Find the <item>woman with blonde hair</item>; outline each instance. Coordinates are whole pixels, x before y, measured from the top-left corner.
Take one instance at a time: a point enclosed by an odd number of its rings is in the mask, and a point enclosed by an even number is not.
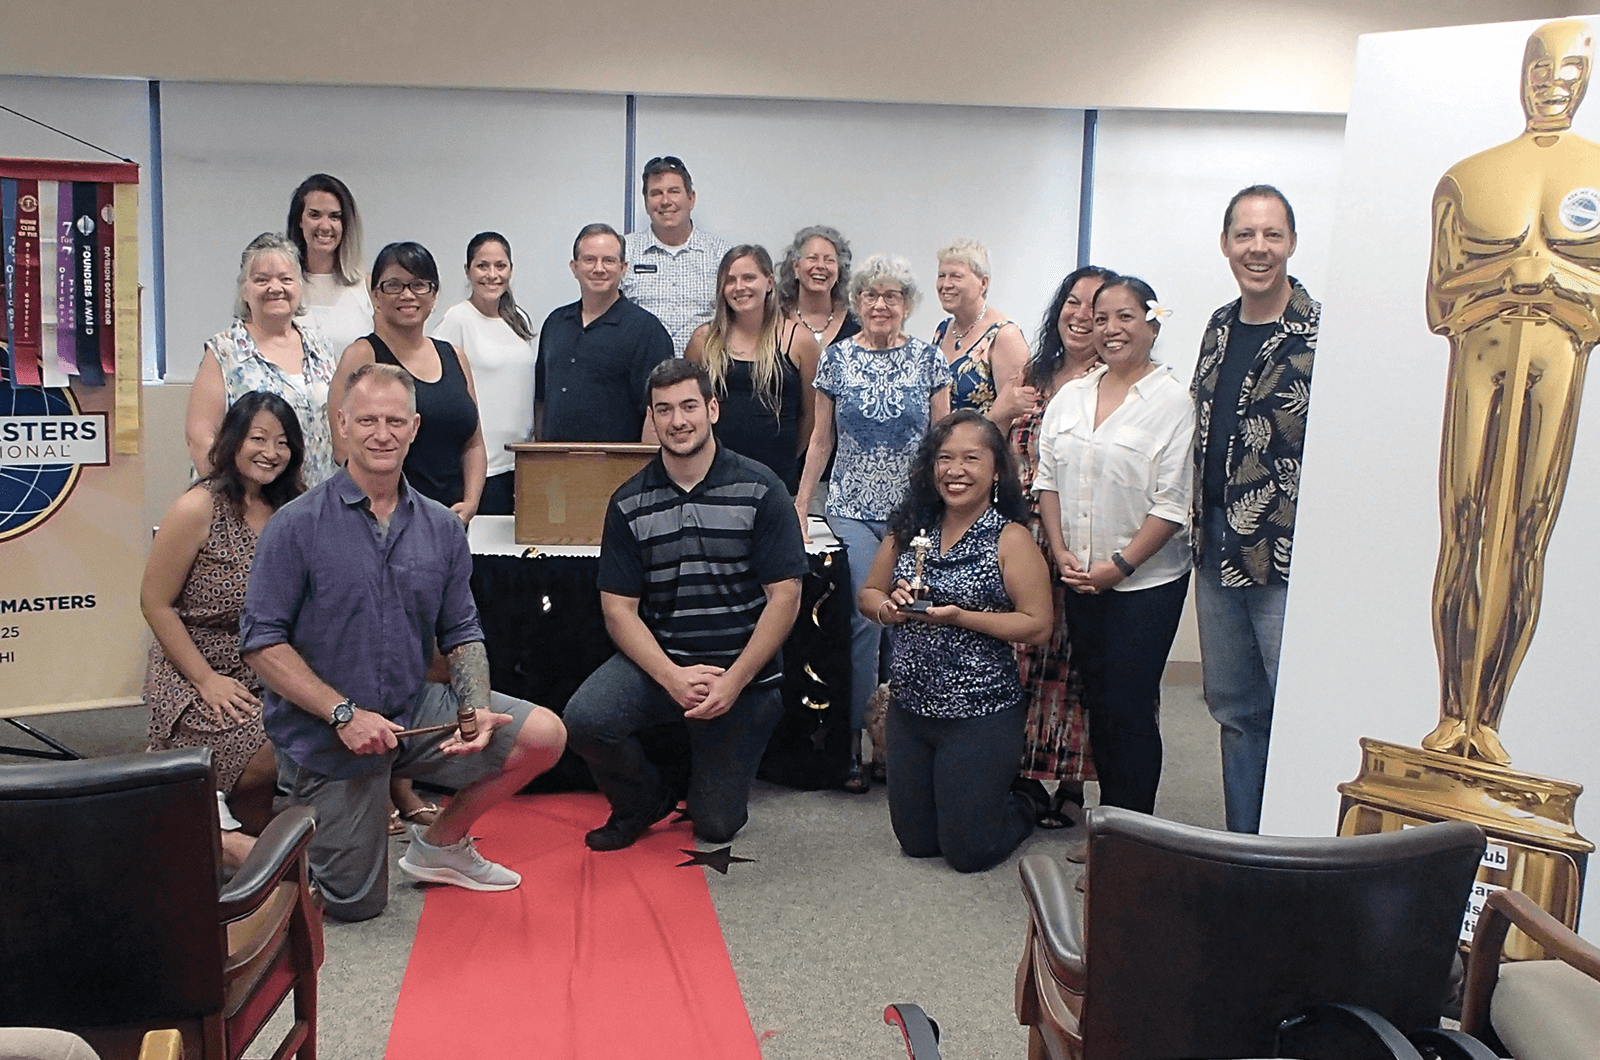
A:
[[[730,249],[720,263],[717,282],[720,295],[711,321],[695,330],[684,357],[705,367],[721,409],[715,430],[719,442],[735,452],[763,463],[782,479],[792,495],[798,487],[800,450],[810,437],[815,393],[812,384],[821,351],[807,328],[780,316],[772,261],[764,247],[741,244]]]
[[[251,241],[242,254],[233,324],[206,342],[191,390],[185,418],[186,441],[197,478],[214,471],[209,455],[227,409],[244,395],[259,389],[278,395],[294,410],[305,444],[304,478],[308,487],[326,480],[337,470],[326,403],[338,358],[321,333],[305,317],[300,259],[293,243],[278,233],[263,233]]]
[[[1036,393],[1024,385],[1023,375],[1031,354],[1021,326],[987,301],[991,272],[988,252],[980,242],[960,239],[939,249],[936,292],[942,308],[951,315],[938,326],[932,343],[943,352],[952,374],[951,409],[974,408],[1006,432],[1016,416],[1033,404]]]

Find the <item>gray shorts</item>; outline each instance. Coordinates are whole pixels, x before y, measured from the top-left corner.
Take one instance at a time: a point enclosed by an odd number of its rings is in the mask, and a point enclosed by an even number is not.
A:
[[[301,767],[280,753],[277,757],[279,786],[288,793],[288,805],[309,805],[317,810],[317,828],[309,849],[311,874],[323,894],[328,915],[349,922],[379,916],[387,903],[389,847],[387,831],[390,775],[407,777],[456,791],[500,771],[534,705],[499,693],[491,693],[491,710],[513,716],[514,721],[497,729],[484,751],[467,755],[445,755],[438,748],[451,735],[447,732],[401,740],[402,746],[386,755],[390,767],[351,779],[335,780]],[[448,686],[429,682],[415,695],[410,714],[412,728],[454,721],[458,699]]]

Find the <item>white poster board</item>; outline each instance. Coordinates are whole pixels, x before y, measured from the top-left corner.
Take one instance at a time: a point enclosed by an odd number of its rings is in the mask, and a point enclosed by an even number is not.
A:
[[[1439,682],[1431,625],[1431,589],[1439,542],[1438,463],[1449,351],[1446,340],[1428,332],[1423,301],[1431,240],[1430,202],[1438,179],[1452,164],[1521,134],[1520,63],[1527,37],[1541,22],[1529,22],[1376,35],[1361,38],[1317,359],[1262,831],[1329,835],[1336,826],[1339,784],[1356,776],[1363,735],[1416,747],[1438,720]],[[1593,840],[1600,831],[1600,712],[1595,705],[1594,601],[1600,594],[1600,568],[1589,529],[1600,515],[1600,411],[1593,393],[1579,423],[1565,503],[1551,541],[1538,630],[1509,697],[1500,733],[1519,770],[1582,783],[1589,790],[1577,802],[1577,828]],[[1578,134],[1600,142],[1600,106],[1592,95],[1573,126]],[[1584,935],[1600,940],[1600,922],[1590,917]],[[1595,901],[1600,888],[1591,872],[1585,898]]]

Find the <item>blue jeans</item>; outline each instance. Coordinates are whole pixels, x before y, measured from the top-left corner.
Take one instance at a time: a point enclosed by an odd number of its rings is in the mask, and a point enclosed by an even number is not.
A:
[[[645,753],[637,733],[647,728],[676,721],[687,724],[691,756],[691,775],[687,801],[696,837],[711,842],[727,842],[747,822],[749,791],[767,743],[783,712],[781,688],[746,689],[725,714],[709,719],[683,719],[683,709],[627,656],[619,652],[591,674],[571,697],[562,715],[568,734],[568,746],[585,759],[618,820],[642,825],[667,795],[666,786]]]
[[[885,628],[862,615],[856,605],[881,541],[887,535],[886,522],[860,520],[829,514],[828,522],[835,535],[848,551],[852,598],[851,623],[851,675],[850,726],[858,730],[865,727],[868,701],[880,682],[887,639]]]
[[[1286,583],[1238,588],[1222,587],[1215,551],[1203,556],[1196,583],[1196,608],[1202,655],[1204,696],[1210,713],[1219,725],[1227,829],[1254,834],[1259,830],[1287,589]],[[1205,541],[1220,541],[1224,528],[1222,511],[1208,513]]]
[[[1034,829],[1034,808],[1025,796],[1014,796],[1008,791],[1023,752],[1027,707],[1020,704],[1000,712],[972,718],[931,718],[891,706],[888,715],[888,797],[892,828],[905,853],[916,859],[943,855],[952,868],[963,873],[987,870],[1007,858]]]

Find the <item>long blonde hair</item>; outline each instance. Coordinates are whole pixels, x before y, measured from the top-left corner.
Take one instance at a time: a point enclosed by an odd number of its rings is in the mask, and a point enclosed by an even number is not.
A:
[[[732,265],[742,257],[751,257],[763,275],[774,282],[764,301],[761,330],[751,362],[754,389],[763,406],[776,413],[781,409],[783,374],[777,339],[780,316],[773,264],[769,253],[759,245],[741,244],[726,251],[719,265],[715,311],[703,349],[703,365],[717,395],[725,396],[728,367],[733,358],[726,347],[734,321],[724,293]]]

